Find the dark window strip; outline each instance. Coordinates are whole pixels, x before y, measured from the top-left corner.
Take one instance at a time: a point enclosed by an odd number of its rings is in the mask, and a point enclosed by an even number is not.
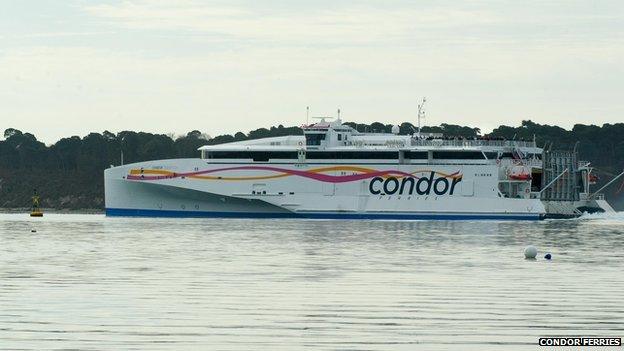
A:
[[[391,160],[398,159],[399,155],[397,151],[393,152],[381,151],[376,152],[372,151],[364,152],[347,152],[325,151],[316,152],[308,152],[306,156],[307,159],[393,159]]]
[[[461,160],[484,159],[483,153],[479,151],[433,151],[433,159],[440,159],[449,160],[454,159]]]

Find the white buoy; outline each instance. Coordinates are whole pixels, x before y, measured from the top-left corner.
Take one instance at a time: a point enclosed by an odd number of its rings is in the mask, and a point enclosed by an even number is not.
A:
[[[524,254],[526,259],[535,259],[537,255],[537,248],[531,245],[528,245],[524,250]]]

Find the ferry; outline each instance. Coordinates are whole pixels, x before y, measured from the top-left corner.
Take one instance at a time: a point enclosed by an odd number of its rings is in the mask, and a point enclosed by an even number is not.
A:
[[[477,138],[473,139],[455,138],[417,132],[411,135],[399,135],[399,126],[394,126],[391,133],[365,133],[343,124],[339,116],[301,126],[304,134],[242,141],[200,147],[199,158],[155,160],[114,167],[105,170],[105,206],[107,216],[276,218],[349,219],[425,220],[436,219],[538,220],[549,217],[573,217],[585,212],[609,212],[614,211],[601,194],[588,192],[594,177],[589,162],[576,160],[576,152],[560,153],[537,147],[535,141]]]

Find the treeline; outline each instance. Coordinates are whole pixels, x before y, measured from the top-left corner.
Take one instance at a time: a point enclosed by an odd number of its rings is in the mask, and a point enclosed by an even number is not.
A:
[[[233,135],[220,135],[212,138],[196,130],[177,138],[168,135],[126,131],[115,134],[107,131],[100,133],[91,133],[84,137],[75,136],[64,138],[49,146],[37,140],[34,135],[11,128],[4,130],[4,140],[0,142],[0,208],[15,208],[28,207],[34,188],[41,195],[43,207],[63,209],[100,209],[104,207],[103,170],[112,165],[120,165],[122,154],[124,163],[129,163],[157,159],[199,157],[197,150],[200,146],[267,137],[302,134],[300,127],[285,127],[281,125],[270,129],[262,128],[246,133],[239,132]],[[624,123],[596,125],[575,125],[571,131],[559,127],[537,124],[531,121],[523,121],[520,127],[500,126],[485,136],[531,140],[535,138],[539,145],[550,145],[554,149],[572,149],[577,143],[581,159],[590,160],[597,169],[603,183],[624,169]],[[421,131],[468,138],[482,136],[479,128],[447,124],[436,126],[425,126]],[[376,122],[371,124],[345,123],[362,132],[390,132],[393,125]],[[624,207],[624,199],[617,191],[618,184],[607,192],[608,198],[620,208]],[[400,134],[413,134],[416,129],[410,122],[400,123]]]
[[[261,128],[245,134],[240,132],[233,135],[222,135],[210,138],[195,129],[184,136],[174,138],[169,135],[127,131],[114,134],[108,131],[101,133],[91,133],[84,137],[73,136],[64,138],[49,146],[37,140],[33,134],[10,128],[4,131],[4,140],[0,142],[0,208],[21,208],[30,206],[34,188],[41,197],[41,207],[64,209],[101,209],[104,205],[104,193],[103,170],[112,165],[120,165],[122,156],[124,164],[148,160],[172,158],[191,158],[200,156],[197,148],[203,145],[302,133],[298,127],[285,127],[280,125],[269,129]]]

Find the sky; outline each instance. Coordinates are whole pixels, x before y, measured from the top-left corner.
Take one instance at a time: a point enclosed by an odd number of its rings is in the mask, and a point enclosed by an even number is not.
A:
[[[487,131],[501,124],[519,125],[523,119],[570,128],[577,123],[596,124],[624,122],[624,1],[391,1],[281,1],[226,1],[160,0],[112,1],[0,0],[0,129],[15,128],[32,133],[48,144],[67,136],[97,132],[130,130],[182,135],[196,129],[213,136],[275,125],[300,125],[306,122],[306,106],[310,106],[311,116],[334,116],[340,107],[344,121],[398,123],[409,121],[415,124],[418,100],[427,96],[425,125],[448,123],[475,126]]]

